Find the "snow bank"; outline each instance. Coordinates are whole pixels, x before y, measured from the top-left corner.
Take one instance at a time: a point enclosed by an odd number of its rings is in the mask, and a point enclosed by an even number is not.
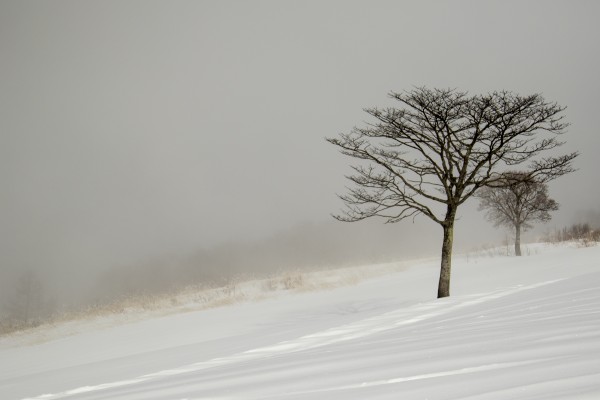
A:
[[[60,336],[60,327],[48,338],[39,337],[39,332],[0,339],[0,398],[5,399],[335,399],[593,399],[600,397],[600,247],[582,248],[533,245],[523,258],[474,254],[459,256],[454,259],[453,298],[434,300],[438,264],[434,261],[415,262],[410,268],[370,279],[354,285],[328,291],[287,294],[257,302],[244,302],[227,307],[165,316],[97,329],[92,324]]]

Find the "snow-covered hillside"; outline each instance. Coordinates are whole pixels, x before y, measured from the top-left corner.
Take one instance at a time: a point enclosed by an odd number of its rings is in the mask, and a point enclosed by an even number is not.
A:
[[[530,246],[524,257],[455,256],[452,298],[435,300],[438,267],[436,261],[415,262],[406,270],[366,280],[356,285],[327,291],[283,294],[275,298],[200,311],[175,314],[106,327],[93,320],[57,326],[52,329],[0,338],[0,399],[236,399],[600,399],[600,247],[552,246]]]

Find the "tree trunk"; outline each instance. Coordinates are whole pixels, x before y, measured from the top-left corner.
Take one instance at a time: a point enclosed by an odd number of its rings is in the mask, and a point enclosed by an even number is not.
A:
[[[516,231],[515,236],[515,255],[517,256],[521,256],[520,240],[521,232],[521,228],[520,224],[516,224],[515,227]]]
[[[438,298],[448,297],[450,294],[451,261],[452,254],[454,222],[456,210],[450,207],[448,207],[446,218],[442,226],[443,228],[443,240],[441,258],[441,267],[438,288]]]

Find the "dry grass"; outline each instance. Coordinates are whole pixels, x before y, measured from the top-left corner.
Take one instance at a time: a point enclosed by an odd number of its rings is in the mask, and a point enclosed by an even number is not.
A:
[[[303,271],[299,270],[285,271],[265,279],[255,280],[232,279],[223,286],[215,287],[192,285],[172,293],[157,295],[137,295],[87,307],[78,310],[56,314],[34,324],[7,320],[0,321],[0,336],[34,330],[43,330],[50,327],[77,321],[106,319],[108,325],[121,322],[128,322],[159,315],[193,311],[227,306],[246,301],[258,301],[292,292],[303,292],[325,290],[357,284],[367,279],[400,271],[406,268],[405,264],[397,263],[388,263],[368,266],[316,271]]]

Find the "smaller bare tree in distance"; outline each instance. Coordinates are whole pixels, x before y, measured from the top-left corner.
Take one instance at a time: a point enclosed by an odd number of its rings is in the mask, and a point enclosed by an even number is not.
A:
[[[486,218],[497,226],[505,226],[515,230],[515,255],[521,256],[521,232],[531,228],[533,222],[548,222],[551,218],[550,212],[558,210],[558,203],[549,197],[547,184],[537,179],[531,177],[525,172],[507,172],[492,186],[483,188],[475,195],[480,199],[479,210],[485,211]]]

